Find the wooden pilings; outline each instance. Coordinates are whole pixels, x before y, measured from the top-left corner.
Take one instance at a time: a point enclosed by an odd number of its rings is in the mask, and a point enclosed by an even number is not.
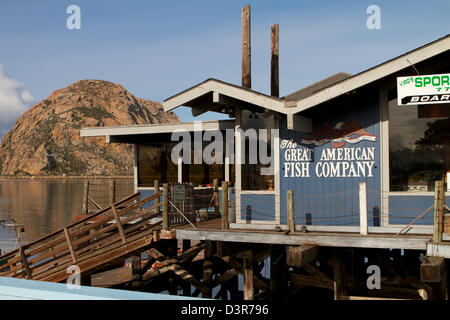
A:
[[[333,264],[333,269],[334,277],[333,281],[334,293],[334,300],[342,300],[347,294],[345,270],[345,266],[342,260],[340,252],[338,252],[339,250],[335,252],[335,257],[334,255],[332,266]]]
[[[277,24],[271,27],[271,84],[271,96],[279,97],[279,25]]]
[[[253,300],[255,295],[254,286],[254,256],[252,250],[247,250],[242,252],[238,253],[237,257],[243,259],[243,270],[244,280],[243,291],[244,289],[243,296],[244,300]]]
[[[82,214],[87,214],[88,212],[88,205],[89,197],[88,199],[89,189],[89,182],[88,180],[84,182],[83,197],[82,210]]]
[[[222,229],[227,229],[229,228],[228,213],[228,182],[224,181],[223,183],[222,181]]]
[[[250,6],[246,6],[242,8],[242,87],[247,88],[251,88],[251,29],[250,22],[251,18],[250,11]]]
[[[205,245],[204,254],[205,260],[204,258],[203,267],[203,280],[204,288],[202,294],[204,299],[205,298],[212,298],[212,290],[211,285],[213,278],[213,263],[211,259],[212,255],[212,245],[211,241],[207,240]]]
[[[116,181],[113,179],[109,181],[109,204],[111,205],[116,202]]]
[[[288,270],[286,263],[286,251],[285,246],[272,244],[270,247],[270,294],[273,300],[282,300],[286,297],[287,291]]]

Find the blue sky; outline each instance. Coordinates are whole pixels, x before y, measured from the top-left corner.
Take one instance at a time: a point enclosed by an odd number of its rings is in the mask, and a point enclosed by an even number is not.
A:
[[[255,90],[268,93],[270,86],[269,60],[270,44],[270,25],[280,24],[280,95],[287,94],[340,71],[357,73],[450,33],[450,1],[344,1],[289,1],[285,0],[231,1],[100,1],[70,0],[15,1],[1,0],[0,8],[0,118],[9,113],[9,118],[0,123],[0,134],[12,127],[11,117],[16,117],[33,104],[50,95],[53,90],[62,88],[80,79],[100,79],[120,83],[136,96],[160,102],[176,93],[211,77],[240,85],[240,48],[241,8],[250,3],[252,18],[252,83]],[[70,30],[65,26],[68,15],[65,10],[71,3],[81,7],[81,30]],[[377,4],[381,10],[381,30],[369,30],[366,26],[367,6]],[[183,121],[193,120],[188,110],[176,111]],[[7,103],[15,93],[22,104]],[[205,114],[201,119],[210,119],[218,116]]]

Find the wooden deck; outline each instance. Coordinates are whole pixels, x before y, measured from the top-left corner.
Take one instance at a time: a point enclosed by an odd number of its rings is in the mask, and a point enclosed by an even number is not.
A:
[[[269,230],[265,230],[245,229],[245,226],[241,226],[237,229],[230,228],[225,230],[221,229],[221,219],[214,219],[198,223],[195,230],[191,225],[182,225],[175,228],[177,239],[222,241],[252,243],[293,245],[314,244],[319,246],[334,247],[362,248],[397,249],[426,250],[428,242],[432,240],[432,236],[425,234],[409,234],[396,236],[396,234],[384,233],[370,234],[363,236],[355,232],[292,232]]]

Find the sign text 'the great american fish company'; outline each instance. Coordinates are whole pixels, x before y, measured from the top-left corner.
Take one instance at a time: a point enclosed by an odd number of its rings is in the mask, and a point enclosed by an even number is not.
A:
[[[332,127],[327,122],[320,127],[306,139],[302,138],[299,141],[300,145],[291,140],[282,140],[280,146],[281,152],[284,162],[283,169],[285,178],[308,178],[314,175],[319,178],[332,178],[373,177],[375,164],[375,147],[356,146],[362,141],[371,142],[376,142],[377,137],[370,134],[357,123],[345,123],[341,122]],[[303,145],[311,145],[318,147],[331,142],[331,147],[317,148],[317,154],[314,154],[315,149],[306,147]],[[346,147],[346,145],[355,145],[351,147]]]
[[[320,159],[314,163],[312,161],[314,149],[306,148],[287,148],[282,151],[282,155],[284,158],[284,177],[311,177],[311,173],[318,177],[328,178],[335,177],[349,178],[354,177],[373,177],[373,172],[375,161],[375,147],[353,147],[347,148],[325,148],[321,150]],[[313,164],[313,169],[310,165]]]

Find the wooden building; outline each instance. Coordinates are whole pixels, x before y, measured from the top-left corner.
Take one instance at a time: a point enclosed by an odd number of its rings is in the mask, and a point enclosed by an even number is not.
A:
[[[445,226],[449,218],[443,217],[439,238],[432,238],[436,225],[436,204],[450,200],[448,188],[436,198],[436,181],[445,181],[450,169],[450,105],[444,91],[450,91],[447,76],[450,72],[450,36],[444,37],[355,75],[340,73],[284,97],[278,97],[278,26],[272,27],[272,93],[266,94],[251,90],[250,64],[250,32],[243,10],[243,47],[242,86],[236,85],[213,79],[208,79],[165,100],[163,104],[165,112],[183,106],[191,108],[194,117],[210,111],[229,115],[230,120],[204,121],[190,123],[82,128],[81,137],[105,136],[108,142],[135,144],[135,189],[146,195],[154,192],[154,180],[164,183],[194,183],[196,187],[212,184],[214,179],[230,182],[229,198],[231,203],[229,230],[203,230],[191,228],[177,228],[177,238],[183,239],[298,246],[312,243],[320,247],[422,250],[428,250],[428,255],[450,258],[450,229]],[[173,132],[189,132],[193,149],[196,135],[210,140],[219,131],[224,140],[220,163],[184,163],[181,154],[175,163],[171,158],[171,152],[179,140],[173,140]],[[399,77],[413,77],[419,75],[442,75],[440,102],[399,105],[398,97]],[[254,137],[248,135],[248,129],[267,129],[268,146],[271,156],[270,162],[247,164],[253,155],[248,146]],[[227,149],[230,133],[234,144],[234,154]],[[200,147],[203,152],[210,142],[203,142]],[[290,230],[289,235],[274,230]],[[261,134],[256,139],[260,148]]]

